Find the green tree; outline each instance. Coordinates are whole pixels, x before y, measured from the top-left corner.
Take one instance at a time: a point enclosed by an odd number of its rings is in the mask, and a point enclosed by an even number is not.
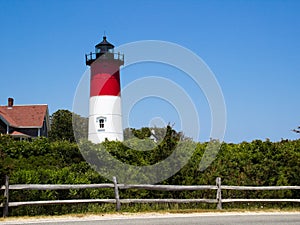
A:
[[[78,141],[82,139],[88,139],[88,119],[87,117],[83,117],[77,114],[73,113],[73,129],[76,140]]]
[[[74,136],[72,124],[72,113],[68,110],[59,110],[57,111],[51,115],[50,120],[51,118],[51,129],[49,133],[49,139],[52,141],[62,140],[66,140],[71,142],[75,142],[75,138]]]

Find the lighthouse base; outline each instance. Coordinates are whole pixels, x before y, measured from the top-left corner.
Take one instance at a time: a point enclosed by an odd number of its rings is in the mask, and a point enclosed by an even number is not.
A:
[[[95,144],[103,142],[106,140],[111,141],[123,141],[123,132],[122,134],[118,134],[114,133],[108,134],[106,133],[105,135],[97,134],[89,134],[88,139],[90,141]]]
[[[113,141],[123,141],[122,117],[121,110],[121,100],[120,96],[94,96],[90,98],[90,108],[89,123],[88,140],[94,143],[100,143],[106,140]]]

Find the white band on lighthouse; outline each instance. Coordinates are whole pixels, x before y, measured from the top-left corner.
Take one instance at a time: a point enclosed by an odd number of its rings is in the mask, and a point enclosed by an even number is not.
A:
[[[88,138],[91,142],[96,143],[101,143],[106,139],[110,141],[123,141],[122,117],[121,106],[121,100],[120,96],[91,96],[89,102],[89,113],[90,111],[89,120],[89,129]]]

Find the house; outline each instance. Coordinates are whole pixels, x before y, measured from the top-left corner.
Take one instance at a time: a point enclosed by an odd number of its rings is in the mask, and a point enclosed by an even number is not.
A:
[[[0,106],[0,134],[8,134],[12,136],[16,139],[25,139],[43,136],[47,137],[50,128],[49,119],[48,105],[14,105],[14,98],[8,98],[8,102],[7,106]]]
[[[155,133],[155,131],[153,128],[151,131],[151,134],[149,138],[156,143],[157,143],[158,139],[158,138]]]

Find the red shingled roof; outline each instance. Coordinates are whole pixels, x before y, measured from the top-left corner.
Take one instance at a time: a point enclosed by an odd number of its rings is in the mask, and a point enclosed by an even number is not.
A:
[[[26,128],[35,127],[41,127],[43,126],[43,122],[47,112],[47,105],[15,105],[11,107],[5,106],[0,106],[0,118],[2,118],[12,127]]]
[[[10,135],[14,136],[15,137],[30,137],[30,136],[21,132],[15,131],[13,131]]]

